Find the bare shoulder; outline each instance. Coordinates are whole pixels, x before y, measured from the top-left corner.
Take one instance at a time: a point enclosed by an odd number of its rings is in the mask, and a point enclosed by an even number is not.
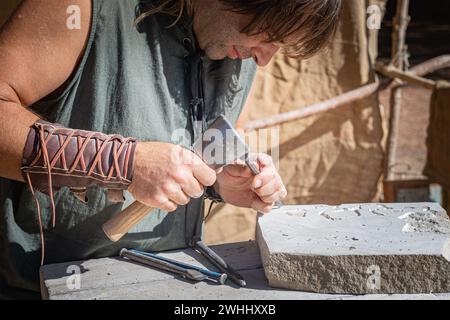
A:
[[[92,17],[92,0],[24,0],[14,14],[0,31],[0,83],[3,87],[8,86],[12,90],[23,105],[30,105],[49,94],[61,86],[72,74],[84,52],[88,40]]]

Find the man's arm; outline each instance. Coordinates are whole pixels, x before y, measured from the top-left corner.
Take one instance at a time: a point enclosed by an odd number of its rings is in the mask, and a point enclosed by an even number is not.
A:
[[[7,178],[21,181],[23,180],[20,169],[24,146],[31,125],[37,121],[39,117],[26,108],[59,88],[68,80],[75,69],[84,51],[89,34],[91,18],[91,0],[25,0],[6,24],[0,31],[0,176]],[[81,14],[81,29],[69,30],[66,24],[68,16],[67,8],[72,5],[79,6]]]
[[[31,126],[40,118],[25,108],[62,87],[74,71],[85,49],[89,34],[92,8],[91,0],[25,0],[0,33],[0,176],[11,179],[22,181],[21,168],[24,148]],[[202,196],[204,186],[210,186],[214,184],[217,175],[203,161],[188,150],[168,143],[152,142],[138,142],[133,163],[133,179],[128,189],[137,200],[151,207],[158,208],[168,211],[174,211],[178,205],[187,204],[191,198],[198,198]],[[66,12],[68,6],[79,5],[81,14],[81,30],[69,30],[66,25],[68,16]]]

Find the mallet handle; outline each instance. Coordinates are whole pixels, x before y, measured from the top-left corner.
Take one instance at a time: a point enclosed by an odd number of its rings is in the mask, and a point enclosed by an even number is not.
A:
[[[143,204],[137,201],[135,201],[124,210],[103,224],[102,228],[104,232],[111,241],[116,242],[122,238],[129,230],[137,224],[154,209]]]

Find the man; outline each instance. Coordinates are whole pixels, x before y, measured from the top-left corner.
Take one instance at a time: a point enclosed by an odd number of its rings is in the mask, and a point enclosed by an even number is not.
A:
[[[38,292],[38,270],[41,262],[50,263],[116,255],[122,246],[154,251],[185,248],[192,238],[201,236],[203,191],[208,186],[208,194],[234,205],[268,212],[276,201],[285,197],[287,192],[269,156],[254,155],[262,174],[254,177],[246,167],[235,163],[217,174],[186,148],[191,141],[182,145],[174,144],[172,137],[175,130],[186,129],[194,138],[222,113],[234,123],[237,119],[250,89],[256,65],[265,66],[279,49],[294,57],[306,58],[323,48],[335,30],[340,8],[340,0],[195,0],[49,0],[45,1],[25,0],[0,33],[0,239],[0,286],[3,296],[10,296],[14,287]],[[157,209],[118,243],[111,243],[102,232],[101,225],[127,206],[119,201],[123,190],[127,205],[134,199]],[[80,28],[69,24],[69,14],[79,14]]]

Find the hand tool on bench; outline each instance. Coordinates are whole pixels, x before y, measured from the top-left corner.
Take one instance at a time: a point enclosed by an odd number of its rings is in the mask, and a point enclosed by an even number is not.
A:
[[[228,278],[234,282],[238,285],[242,287],[246,287],[246,282],[242,276],[236,271],[225,261],[211,249],[207,246],[200,240],[193,240],[192,247],[199,252],[218,268],[223,272],[227,274]]]
[[[183,268],[165,261],[148,256],[134,252],[132,252],[126,249],[121,249],[120,256],[139,263],[160,269],[181,275],[184,278],[194,281],[202,281],[207,279],[209,277],[196,270]]]
[[[153,253],[140,251],[135,249],[130,249],[127,251],[134,253],[147,256],[164,261],[182,268],[190,270],[195,270],[207,276],[207,277],[216,281],[221,285],[225,284],[228,277],[226,273],[222,273],[216,272],[210,270],[185,263],[181,262],[168,258]]]
[[[207,280],[214,280],[220,284],[224,284],[227,278],[226,274],[217,273],[206,269],[172,260],[167,258],[152,254],[135,250],[130,250],[123,248],[120,252],[120,257],[149,266],[177,274],[187,279],[197,282]]]
[[[258,166],[250,161],[249,156],[249,150],[247,146],[233,127],[222,115],[211,124],[211,125],[200,138],[196,141],[191,149],[194,152],[203,159],[206,164],[215,170],[222,168],[239,160],[243,160],[250,168],[254,174],[259,174]],[[108,221],[102,226],[103,230],[110,240],[115,242],[122,238],[130,229],[138,223],[154,209],[135,200],[131,205]],[[206,152],[212,150],[216,152]]]

